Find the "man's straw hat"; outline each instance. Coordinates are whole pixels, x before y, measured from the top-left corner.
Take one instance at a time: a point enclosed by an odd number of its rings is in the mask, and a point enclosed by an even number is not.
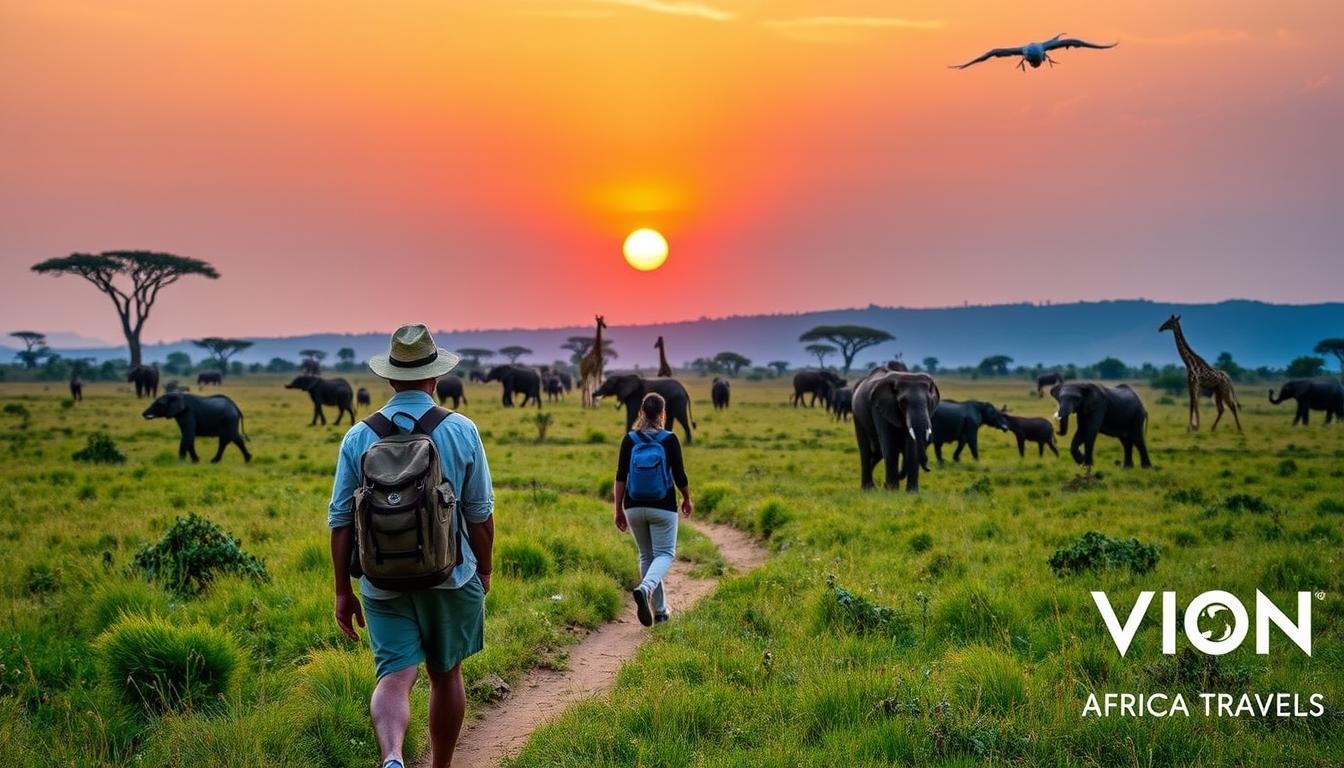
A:
[[[372,356],[367,364],[373,373],[385,379],[405,381],[415,381],[438,378],[453,369],[460,361],[460,356],[436,346],[428,328],[422,324],[409,324],[401,327],[391,336],[388,355]]]

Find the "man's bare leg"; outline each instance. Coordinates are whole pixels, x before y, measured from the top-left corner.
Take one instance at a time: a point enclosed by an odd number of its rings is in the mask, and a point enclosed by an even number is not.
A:
[[[451,765],[454,751],[464,719],[466,699],[460,664],[445,672],[429,672],[431,687],[429,710],[429,726],[432,748],[432,768],[447,768]]]
[[[371,715],[383,762],[393,758],[404,763],[403,743],[410,716],[410,693],[418,673],[418,666],[412,666],[386,675],[378,681],[371,698]]]

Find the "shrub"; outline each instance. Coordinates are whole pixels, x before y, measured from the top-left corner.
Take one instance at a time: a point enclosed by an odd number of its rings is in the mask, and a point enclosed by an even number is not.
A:
[[[706,514],[710,514],[721,507],[723,502],[732,492],[732,487],[723,483],[712,482],[704,485],[699,492],[697,502],[698,510]]]
[[[210,521],[193,513],[184,518],[178,517],[157,545],[145,545],[135,556],[132,567],[175,593],[186,595],[199,593],[207,587],[218,574],[234,574],[251,578],[258,581],[269,581],[269,575],[263,563],[242,549],[240,542]]]
[[[1239,493],[1230,495],[1222,500],[1221,506],[1229,512],[1245,512],[1255,514],[1267,514],[1272,512],[1272,507],[1261,498],[1252,494]]]
[[[55,570],[45,563],[36,563],[28,566],[23,577],[23,583],[25,592],[30,595],[48,594],[56,591],[59,587],[59,572]]]
[[[1202,505],[1207,503],[1208,499],[1205,493],[1200,488],[1182,488],[1167,493],[1165,497],[1168,501],[1175,503],[1193,504]]]
[[[1297,473],[1299,468],[1295,460],[1288,458],[1281,461],[1276,470],[1278,475],[1282,477],[1287,477]]]
[[[999,714],[1004,713],[1026,700],[1026,686],[1023,672],[1014,658],[996,650],[979,646],[972,646],[951,653],[947,661],[947,671],[949,683],[955,700],[966,708],[975,707],[983,711]]]
[[[126,461],[125,455],[119,451],[111,437],[105,433],[100,432],[89,434],[85,448],[73,454],[73,460],[91,463],[112,464],[120,464]]]
[[[980,496],[992,494],[993,488],[992,482],[988,476],[982,476],[968,484],[964,490],[964,494],[968,496]]]
[[[1344,514],[1344,502],[1336,498],[1324,498],[1316,505],[1316,510],[1318,514]]]
[[[544,442],[546,438],[549,427],[553,420],[553,414],[546,412],[537,412],[533,418],[533,422],[537,430],[537,442]]]
[[[1156,566],[1159,556],[1157,548],[1152,544],[1144,545],[1134,538],[1127,540],[1112,539],[1099,532],[1089,531],[1068,547],[1058,549],[1049,558],[1048,563],[1054,573],[1059,577],[1090,571],[1097,571],[1116,568],[1129,568],[1134,574],[1139,575],[1149,572]]]
[[[912,536],[909,541],[909,546],[912,552],[917,553],[921,553],[930,549],[933,544],[933,537],[927,532],[921,532]]]
[[[766,499],[757,512],[756,521],[756,527],[763,537],[768,539],[781,527],[789,521],[790,517],[786,503],[778,497]]]
[[[552,570],[553,563],[548,552],[536,544],[525,541],[512,541],[502,545],[496,555],[497,564],[505,574],[521,578],[534,578],[544,576]]]
[[[833,575],[827,575],[827,588],[819,606],[817,618],[822,628],[843,631],[859,635],[875,635],[907,640],[913,639],[913,627],[910,618],[893,608],[875,603],[867,598],[853,593],[838,584]]]
[[[164,595],[152,586],[141,581],[123,581],[116,578],[104,583],[93,595],[90,601],[89,623],[94,635],[104,631],[125,615],[150,616],[167,610],[167,604]]]
[[[240,659],[239,652],[231,636],[221,628],[205,625],[178,626],[162,618],[129,615],[122,617],[95,644],[101,655],[107,682],[119,692],[124,701],[152,713],[198,709],[219,700],[231,684]]]
[[[593,428],[586,430],[582,438],[582,442],[589,444],[604,444],[607,440],[605,433],[600,430]]]

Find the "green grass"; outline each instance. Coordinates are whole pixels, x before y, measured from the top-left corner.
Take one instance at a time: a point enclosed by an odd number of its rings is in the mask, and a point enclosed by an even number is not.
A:
[[[712,597],[659,630],[619,676],[615,695],[576,708],[533,738],[515,765],[866,765],[1011,763],[1029,765],[1331,765],[1344,753],[1340,543],[1344,541],[1344,430],[1288,427],[1292,412],[1256,401],[1246,386],[1245,432],[1186,433],[1185,407],[1140,388],[1153,416],[1148,431],[1155,471],[1120,471],[1118,443],[1099,440],[1096,472],[1083,481],[1069,458],[1019,459],[1010,436],[984,431],[981,463],[948,464],[921,481],[922,494],[860,492],[852,429],[819,411],[787,407],[787,382],[736,382],[732,409],[716,413],[708,405],[708,380],[688,380],[700,428],[686,453],[699,515],[757,534],[775,556],[751,574],[729,576]],[[178,463],[174,425],[145,421],[123,385],[86,384],[86,401],[62,410],[60,385],[0,384],[0,431],[0,691],[0,764],[285,766],[369,765],[374,751],[366,710],[373,669],[366,648],[342,639],[332,622],[324,513],[341,428],[308,428],[309,404],[277,379],[248,379],[225,387],[244,409],[256,459],[247,466],[232,448],[220,465]],[[561,663],[574,626],[591,626],[616,614],[636,573],[633,544],[611,527],[608,492],[624,411],[554,405],[545,441],[538,444],[534,410],[501,409],[496,388],[470,384],[466,412],[482,429],[496,482],[500,564],[488,603],[487,649],[464,665],[468,684],[494,673],[514,682],[531,665]],[[1248,598],[1260,587],[1283,606],[1297,589],[1317,590],[1313,657],[1289,647],[1256,657],[1251,644],[1212,663],[1159,654],[1159,622],[1145,623],[1125,659],[1113,647],[1087,592],[1104,588],[1123,607],[1142,589],[1175,590],[1185,599],[1213,587]],[[145,716],[123,702],[103,674],[95,640],[125,615],[162,617],[177,626],[209,625],[230,635],[242,658],[229,689],[205,709]],[[193,511],[217,523],[266,564],[269,583],[222,575],[197,597],[178,597],[125,572],[135,553]],[[1079,718],[1087,692],[1176,690],[1322,691],[1333,714],[1317,720]],[[1158,548],[1157,565],[1148,573],[1105,567],[1056,578],[1047,561],[1090,531]],[[1022,415],[1049,415],[1054,403],[1030,397],[1027,382],[943,379],[944,396],[1005,402]],[[683,527],[679,550],[700,576],[721,573],[725,564],[706,539]],[[120,466],[72,461],[96,431],[108,434],[128,460]],[[417,718],[426,706],[423,682],[414,695]]]

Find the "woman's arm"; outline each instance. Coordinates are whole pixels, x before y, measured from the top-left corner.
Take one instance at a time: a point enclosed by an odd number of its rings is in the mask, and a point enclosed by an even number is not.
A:
[[[671,434],[665,441],[665,448],[668,458],[668,463],[673,477],[674,483],[682,495],[681,512],[684,516],[690,517],[693,511],[693,505],[690,494],[688,477],[685,469],[681,445],[675,434]]]
[[[614,504],[614,510],[613,521],[618,530],[625,532],[628,528],[628,521],[626,518],[623,505],[626,484],[624,480],[615,481],[613,488]]]

